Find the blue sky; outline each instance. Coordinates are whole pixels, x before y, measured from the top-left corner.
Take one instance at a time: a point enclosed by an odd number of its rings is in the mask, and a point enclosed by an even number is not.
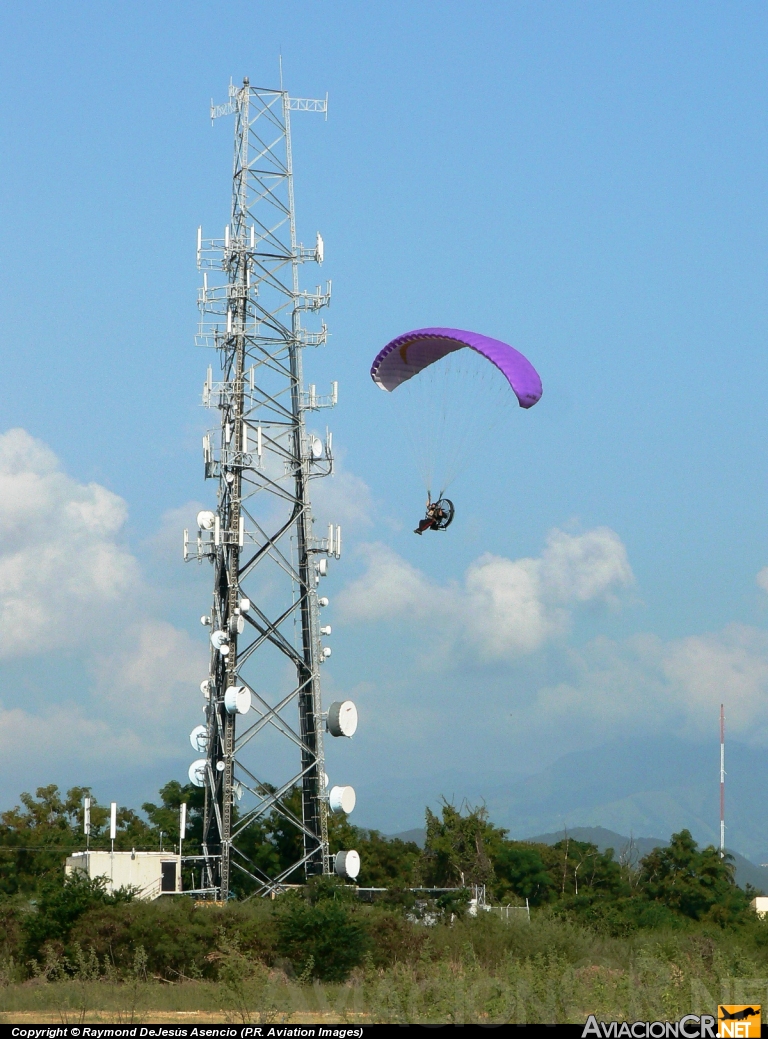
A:
[[[279,52],[294,96],[330,96],[329,118],[296,117],[294,139],[299,236],[308,243],[321,230],[334,289],[328,348],[306,358],[312,379],[340,381],[341,405],[330,418],[344,470],[317,509],[345,517],[345,556],[328,581],[338,606],[329,688],[361,699],[361,735],[338,755],[338,776],[361,786],[357,822],[395,828],[418,824],[418,804],[455,776],[455,794],[544,766],[558,755],[636,728],[715,742],[721,695],[739,739],[768,740],[768,598],[756,578],[768,561],[765,441],[766,136],[768,11],[758,3],[200,3],[55,5],[35,2],[4,8],[0,153],[4,395],[0,407],[6,506],[0,515],[0,804],[37,783],[92,781],[103,798],[138,799],[187,767],[187,732],[199,713],[195,666],[206,650],[197,618],[208,607],[209,573],[180,564],[180,531],[211,495],[201,476],[199,389],[210,357],[195,348],[195,227],[218,233],[228,219],[232,123],[207,120],[209,100],[224,101],[229,78],[275,85]],[[408,328],[435,324],[473,328],[510,342],[530,356],[544,379],[543,401],[519,419],[501,449],[481,440],[473,468],[453,489],[458,519],[445,538],[412,537],[423,494],[408,451],[367,371],[380,346]],[[414,799],[401,819],[386,790],[410,782]],[[447,621],[418,613],[425,596]]]

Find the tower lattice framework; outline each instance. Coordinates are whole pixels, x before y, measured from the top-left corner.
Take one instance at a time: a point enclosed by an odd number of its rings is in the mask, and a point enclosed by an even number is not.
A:
[[[218,350],[219,372],[209,366],[203,392],[203,405],[220,410],[220,424],[203,437],[205,477],[217,481],[217,510],[199,513],[196,538],[185,532],[185,557],[213,562],[214,584],[210,623],[210,674],[201,687],[205,697],[205,724],[197,730],[198,759],[189,776],[205,789],[202,888],[216,898],[228,898],[236,871],[249,877],[248,889],[264,895],[278,889],[302,868],[308,877],[329,870],[320,665],[331,653],[321,642],[331,627],[321,628],[319,585],[328,568],[328,558],[341,556],[341,529],[331,525],[325,538],[314,537],[309,490],[311,480],[333,472],[332,438],[307,431],[307,415],[337,403],[336,383],[325,397],[303,383],[303,349],[325,344],[326,324],[309,331],[302,321],[329,304],[331,285],[308,292],[299,288],[300,265],[324,260],[322,238],[308,249],[296,241],[290,117],[292,111],[327,112],[327,100],[295,99],[283,90],[256,88],[245,79],[241,87],[230,84],[228,104],[211,108],[211,118],[234,114],[234,156],[231,219],[222,239],[205,239],[198,229],[198,267],[204,276],[198,299],[201,315],[196,343]],[[275,810],[302,832],[302,856],[272,878],[239,847],[248,828]],[[284,799],[296,785],[301,789],[301,816],[291,811]],[[262,771],[276,760],[283,773],[276,783]],[[290,753],[276,755],[275,742]],[[273,738],[265,757],[264,739]]]

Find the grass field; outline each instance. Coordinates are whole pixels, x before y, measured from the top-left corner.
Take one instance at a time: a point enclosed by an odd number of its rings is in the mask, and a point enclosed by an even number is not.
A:
[[[6,965],[0,996],[0,1020],[7,1023],[40,1022],[250,1022],[533,1023],[583,1022],[589,1013],[606,1020],[673,1020],[687,1013],[714,1013],[717,1003],[768,1003],[768,954],[759,942],[719,928],[683,932],[647,931],[626,939],[608,938],[544,916],[529,923],[476,920],[437,930],[420,949],[418,960],[377,967],[370,960],[339,985],[294,976],[238,953],[216,981],[177,978],[175,982],[149,977],[139,969],[120,981],[106,965],[84,958],[72,977],[51,979],[44,973],[22,983],[13,980],[13,965]]]

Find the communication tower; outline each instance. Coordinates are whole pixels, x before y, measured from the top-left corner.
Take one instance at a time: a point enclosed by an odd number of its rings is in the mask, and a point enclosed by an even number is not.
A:
[[[321,235],[310,248],[296,242],[290,115],[295,112],[327,113],[327,100],[291,98],[283,89],[254,88],[246,77],[240,87],[230,83],[228,103],[211,107],[211,119],[234,115],[234,155],[231,218],[220,239],[208,239],[197,229],[197,264],[202,277],[197,345],[217,350],[218,367],[208,366],[202,404],[221,413],[219,422],[202,437],[205,478],[217,481],[217,508],[198,513],[196,535],[184,531],[184,558],[213,563],[214,585],[211,613],[200,620],[210,628],[210,670],[201,685],[206,720],[189,735],[200,756],[189,768],[190,781],[205,788],[201,894],[228,899],[236,870],[250,878],[249,890],[265,896],[288,882],[333,870],[353,880],[360,867],[356,851],[339,852],[332,863],[328,848],[328,811],[351,811],[355,801],[352,787],[326,787],[323,734],[352,736],[358,721],[352,701],[337,702],[323,712],[319,668],[332,654],[325,642],[332,626],[321,623],[320,611],[329,601],[317,591],[331,560],[341,555],[341,528],[331,524],[325,537],[315,537],[309,490],[312,480],[333,473],[332,434],[318,435],[307,428],[316,413],[337,403],[338,383],[332,382],[326,395],[303,383],[302,351],[326,343],[326,325],[308,329],[302,322],[330,304],[331,282],[310,292],[299,288],[299,266],[324,261]],[[302,833],[303,853],[277,876],[270,876],[241,848],[248,828],[275,810]],[[284,799],[297,785],[301,791],[301,816],[291,811]],[[265,774],[267,767],[283,768],[278,780]]]

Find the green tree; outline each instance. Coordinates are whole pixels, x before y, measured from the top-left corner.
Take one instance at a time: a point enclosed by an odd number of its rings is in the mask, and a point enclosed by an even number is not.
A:
[[[494,900],[501,903],[508,902],[512,896],[522,899],[528,899],[530,904],[536,906],[548,901],[555,888],[554,882],[546,868],[538,846],[524,843],[503,840],[498,843],[492,858],[495,876],[492,891]]]
[[[186,830],[184,838],[184,849],[191,854],[200,852],[203,830],[203,819],[205,795],[204,789],[188,784],[184,785],[173,779],[159,790],[161,801],[160,806],[148,801],[143,804],[142,809],[146,814],[153,832],[152,839],[159,846],[159,833],[163,832],[164,846],[179,845],[180,806],[183,802],[187,804]]]
[[[726,923],[736,918],[748,905],[747,895],[735,885],[733,858],[728,854],[722,857],[717,849],[710,845],[700,850],[689,831],[685,829],[674,834],[668,847],[655,849],[640,862],[640,889],[646,898],[662,903],[681,915],[697,920],[707,917],[719,923]]]
[[[447,887],[489,884],[495,876],[492,858],[506,836],[507,831],[496,827],[488,821],[488,814],[485,807],[472,807],[466,804],[458,808],[444,799],[440,817],[426,808],[426,835],[424,851],[420,865],[421,875],[425,886]]]
[[[88,787],[73,787],[63,797],[55,784],[37,789],[34,797],[25,791],[20,798],[21,804],[0,815],[0,891],[6,894],[33,894],[44,878],[55,876],[63,883],[63,864],[67,855],[86,848],[86,840],[83,830],[83,798],[88,795],[92,798],[90,846],[95,849],[109,849],[109,809],[98,804]],[[121,806],[117,811],[117,826],[116,849],[151,846],[151,828],[132,810]]]
[[[610,894],[617,895],[628,889],[622,867],[613,857],[613,848],[601,853],[593,843],[578,841],[567,837],[551,846],[537,845],[551,880],[553,892],[561,898],[580,897]]]
[[[0,889],[5,894],[33,894],[43,878],[53,871],[60,871],[64,856],[82,845],[76,832],[79,804],[83,788],[75,788],[63,799],[56,785],[38,788],[35,797],[28,793],[23,793],[20,798],[21,804],[0,815]]]
[[[376,830],[366,830],[350,824],[347,816],[341,813],[329,816],[328,824],[329,846],[331,854],[344,850],[354,849],[358,851],[361,861],[361,870],[357,881],[360,886],[370,887],[407,888],[416,885],[415,871],[421,857],[421,851],[416,843],[403,841],[397,838],[389,839]]]

